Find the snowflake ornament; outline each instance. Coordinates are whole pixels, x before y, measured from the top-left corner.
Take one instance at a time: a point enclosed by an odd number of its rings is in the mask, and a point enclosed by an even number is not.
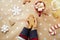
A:
[[[1,27],[1,32],[5,33],[9,30],[8,27],[10,26],[4,25]]]
[[[22,10],[23,9],[21,9],[17,6],[13,6],[13,8],[11,10],[13,15],[19,15]]]

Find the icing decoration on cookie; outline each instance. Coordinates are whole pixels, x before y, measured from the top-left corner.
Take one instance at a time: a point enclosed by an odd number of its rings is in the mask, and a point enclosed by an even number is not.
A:
[[[60,28],[60,24],[56,24],[58,25],[51,26],[49,29],[50,36],[51,35],[56,35],[56,29]]]
[[[44,11],[45,7],[45,3],[41,1],[37,1],[39,2],[36,2],[34,7],[36,11],[37,11],[39,16],[41,16],[41,13]]]
[[[26,4],[26,2],[30,3],[30,0],[24,0],[23,4]]]
[[[27,21],[29,25],[29,27],[33,27],[35,23],[35,17],[33,15],[29,15],[28,19],[27,20]]]

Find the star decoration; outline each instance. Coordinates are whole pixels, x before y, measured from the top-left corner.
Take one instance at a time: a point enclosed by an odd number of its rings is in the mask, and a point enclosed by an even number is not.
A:
[[[8,27],[10,26],[4,25],[1,27],[1,31],[4,33],[5,33],[9,30]]]

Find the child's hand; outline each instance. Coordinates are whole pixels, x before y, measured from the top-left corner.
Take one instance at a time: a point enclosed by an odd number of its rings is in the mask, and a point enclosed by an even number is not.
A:
[[[36,30],[37,28],[37,18],[34,17],[34,24],[32,28],[32,30]]]
[[[36,29],[37,27],[37,21],[36,17],[33,16],[35,15],[29,15],[28,20],[27,18],[28,26],[28,27],[34,29],[32,28]]]
[[[33,15],[29,15],[29,16],[27,20],[29,28],[32,28],[34,24],[34,16]]]

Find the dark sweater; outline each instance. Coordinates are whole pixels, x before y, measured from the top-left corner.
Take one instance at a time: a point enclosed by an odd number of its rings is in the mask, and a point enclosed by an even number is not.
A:
[[[28,40],[38,40],[37,30],[32,30],[31,32],[31,30],[24,27],[22,31],[19,36],[24,39],[26,40],[30,39]]]

